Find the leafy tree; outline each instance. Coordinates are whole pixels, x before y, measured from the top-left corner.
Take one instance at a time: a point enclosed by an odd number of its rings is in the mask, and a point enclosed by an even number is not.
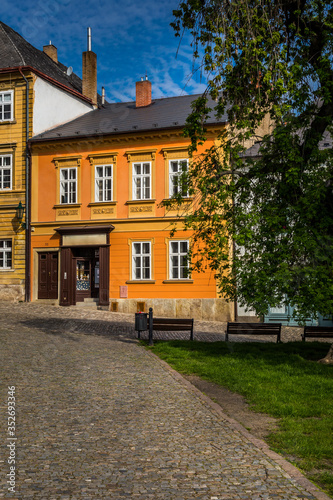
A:
[[[199,58],[208,77],[207,92],[195,102],[184,133],[191,138],[192,164],[186,179],[182,176],[181,182],[187,182],[191,193],[195,198],[193,211],[185,214],[185,226],[194,230],[193,266],[199,268],[208,264],[215,272],[221,293],[228,298],[253,307],[260,314],[266,314],[269,306],[277,306],[286,300],[296,307],[297,319],[333,312],[333,274],[332,270],[333,242],[333,153],[331,140],[333,101],[333,69],[332,65],[333,17],[332,0],[184,0],[174,12],[175,19],[172,24],[179,37],[185,31],[192,33],[194,57]],[[199,158],[196,153],[197,145],[206,140],[205,117],[212,113],[221,118],[226,114],[228,124],[217,144]],[[261,133],[263,120],[272,126]],[[182,203],[181,190],[174,202]],[[230,240],[234,242],[231,260]]]

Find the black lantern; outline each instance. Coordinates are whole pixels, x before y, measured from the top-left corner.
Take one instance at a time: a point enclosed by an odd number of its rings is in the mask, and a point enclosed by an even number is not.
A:
[[[23,217],[25,208],[20,201],[17,207],[16,208],[16,215],[19,222],[20,224],[22,221]]]

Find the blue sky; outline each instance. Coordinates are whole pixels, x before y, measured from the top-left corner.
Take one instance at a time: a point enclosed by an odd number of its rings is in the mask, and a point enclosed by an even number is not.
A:
[[[87,26],[92,28],[92,50],[97,54],[98,72],[98,92],[103,85],[106,90],[106,97],[109,102],[135,100],[135,82],[147,73],[149,79],[152,83],[153,98],[200,93],[205,89],[205,80],[198,70],[193,74],[192,52],[189,39],[184,39],[176,57],[179,39],[175,37],[170,23],[173,19],[172,10],[177,8],[179,0],[170,0],[166,2],[158,0],[142,0],[138,3],[131,0],[38,0],[32,3],[25,0],[1,0],[0,9],[0,20],[13,28],[34,46],[40,49],[51,40],[58,50],[58,58],[63,64],[73,67],[75,73],[82,77],[82,52],[87,49]]]

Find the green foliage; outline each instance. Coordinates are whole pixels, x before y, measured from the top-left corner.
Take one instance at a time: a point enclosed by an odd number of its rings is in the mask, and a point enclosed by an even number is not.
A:
[[[275,450],[285,455],[305,471],[309,477],[333,494],[333,477],[332,472],[333,442],[331,438],[333,427],[333,403],[332,399],[333,379],[332,367],[315,362],[326,356],[328,343],[310,342],[306,343],[300,342],[282,344],[249,342],[245,343],[217,342],[211,343],[183,341],[171,341],[169,342],[156,342],[152,350],[179,372],[189,375],[194,374],[204,379],[226,387],[230,390],[243,395],[254,410],[274,416],[278,419],[279,428],[269,436],[268,441]]]
[[[260,314],[266,314],[269,306],[278,306],[288,297],[299,319],[333,312],[333,275],[332,271],[333,241],[333,149],[322,145],[331,139],[333,108],[333,1],[306,0],[285,2],[281,0],[187,0],[180,3],[173,25],[177,35],[188,29],[193,35],[194,58],[203,53],[203,66],[209,77],[208,91],[196,101],[184,132],[191,140],[190,152],[194,156],[187,182],[191,193],[195,195],[195,211],[185,215],[185,226],[194,230],[194,242],[203,242],[202,246],[194,245],[192,257],[193,266],[199,269],[208,263],[215,272],[222,295],[253,307]],[[208,149],[202,158],[196,155],[197,146],[205,141],[204,117],[213,112],[219,117],[227,112],[229,127],[220,137],[221,145]],[[256,141],[260,141],[260,153],[254,157],[245,152]],[[273,125],[262,134],[257,129],[265,118]],[[207,106],[209,93],[214,100],[214,111]],[[230,262],[230,238],[234,241],[233,258]],[[180,194],[173,202],[182,203]]]

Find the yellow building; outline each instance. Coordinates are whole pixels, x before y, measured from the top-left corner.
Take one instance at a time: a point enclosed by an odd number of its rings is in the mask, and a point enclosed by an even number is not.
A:
[[[25,267],[26,257],[29,262],[29,220],[30,216],[29,195],[29,154],[27,147],[29,138],[62,123],[82,115],[94,109],[97,99],[83,88],[86,96],[82,95],[82,81],[57,60],[57,48],[47,44],[42,52],[33,47],[17,33],[0,21],[0,300],[23,300],[25,296],[25,285],[27,281],[26,299],[29,299],[29,286],[30,274],[29,267]]]
[[[179,175],[189,164],[188,152],[189,140],[183,137],[183,128],[195,96],[185,96],[151,100],[151,82],[144,80],[136,84],[136,102],[108,104],[64,125],[38,135],[30,141],[32,154],[31,261],[31,299],[55,302],[63,306],[94,302],[101,307],[121,312],[135,312],[153,307],[156,315],[227,321],[233,318],[233,306],[218,296],[213,271],[187,273],[187,256],[191,242],[191,233],[184,230],[177,210],[168,210],[161,205],[162,201],[171,197],[178,184]],[[207,119],[208,139],[200,151],[213,145],[218,133],[225,125],[225,117],[219,121],[212,117]],[[184,190],[184,207],[193,203]],[[179,230],[171,237],[170,231],[175,221]]]

